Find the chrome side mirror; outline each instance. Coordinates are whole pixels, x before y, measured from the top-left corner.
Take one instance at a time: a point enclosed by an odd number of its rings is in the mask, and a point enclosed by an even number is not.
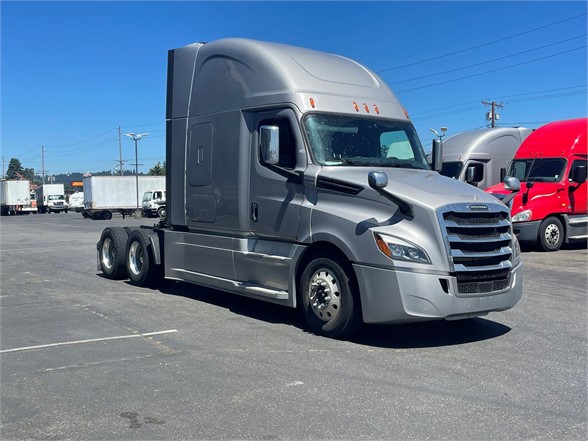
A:
[[[266,125],[260,127],[259,138],[259,145],[262,159],[266,164],[273,165],[277,165],[279,162],[279,126],[264,126]]]
[[[519,179],[516,178],[511,176],[506,176],[504,179],[504,185],[505,189],[510,191],[512,192],[516,192],[520,191],[520,183]]]
[[[385,188],[388,184],[388,177],[385,173],[381,172],[374,171],[370,171],[368,175],[368,182],[369,186],[375,189],[380,189]]]

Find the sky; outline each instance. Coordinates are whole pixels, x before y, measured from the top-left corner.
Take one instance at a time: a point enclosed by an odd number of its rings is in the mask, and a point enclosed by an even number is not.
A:
[[[33,168],[38,175],[115,170],[122,155],[127,170],[135,169],[135,144],[124,133],[149,133],[138,142],[139,172],[146,172],[157,162],[165,161],[165,116],[167,51],[195,42],[206,42],[231,36],[300,46],[353,58],[379,75],[394,91],[410,115],[426,151],[430,149],[434,128],[447,127],[447,136],[487,126],[486,114],[490,109],[482,101],[500,103],[498,126],[536,128],[552,121],[587,116],[587,1],[501,1],[421,1],[233,2],[159,1],[41,2],[0,1],[0,149],[4,174],[11,158],[18,158],[24,168]]]

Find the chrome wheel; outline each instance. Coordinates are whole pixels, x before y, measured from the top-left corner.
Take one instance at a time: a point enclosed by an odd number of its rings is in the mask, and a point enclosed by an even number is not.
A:
[[[112,239],[108,236],[104,241],[102,245],[101,256],[102,263],[105,268],[112,271],[114,264],[114,245]]]
[[[140,275],[143,267],[144,257],[143,252],[144,254],[143,248],[138,241],[133,241],[129,248],[129,252],[128,261],[129,265],[128,267],[131,272],[135,275]]]
[[[545,241],[549,246],[553,247],[557,245],[560,239],[560,230],[556,224],[550,224],[546,227],[545,232]]]
[[[314,314],[321,320],[327,322],[336,318],[339,313],[341,305],[341,296],[340,283],[333,273],[327,269],[319,269],[312,276],[308,294],[311,307]]]

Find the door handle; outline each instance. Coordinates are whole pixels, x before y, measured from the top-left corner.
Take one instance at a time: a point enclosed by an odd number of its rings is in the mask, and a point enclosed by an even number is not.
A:
[[[257,222],[258,220],[258,212],[259,206],[258,202],[253,202],[251,205],[251,219],[253,222]]]

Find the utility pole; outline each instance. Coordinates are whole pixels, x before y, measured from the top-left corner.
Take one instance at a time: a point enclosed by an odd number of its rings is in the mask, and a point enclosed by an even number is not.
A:
[[[500,115],[496,112],[495,108],[501,108],[505,107],[501,104],[497,103],[493,101],[492,102],[488,102],[482,101],[482,104],[491,106],[491,111],[486,114],[486,119],[491,121],[491,127],[494,128],[495,126],[495,121],[497,121],[500,117]]]
[[[123,174],[123,167],[122,152],[121,133],[121,129],[122,128],[118,127],[118,132],[119,152],[119,156],[120,172],[121,177]]]
[[[45,178],[44,161],[44,147],[42,144],[42,184],[46,183],[45,182]]]

